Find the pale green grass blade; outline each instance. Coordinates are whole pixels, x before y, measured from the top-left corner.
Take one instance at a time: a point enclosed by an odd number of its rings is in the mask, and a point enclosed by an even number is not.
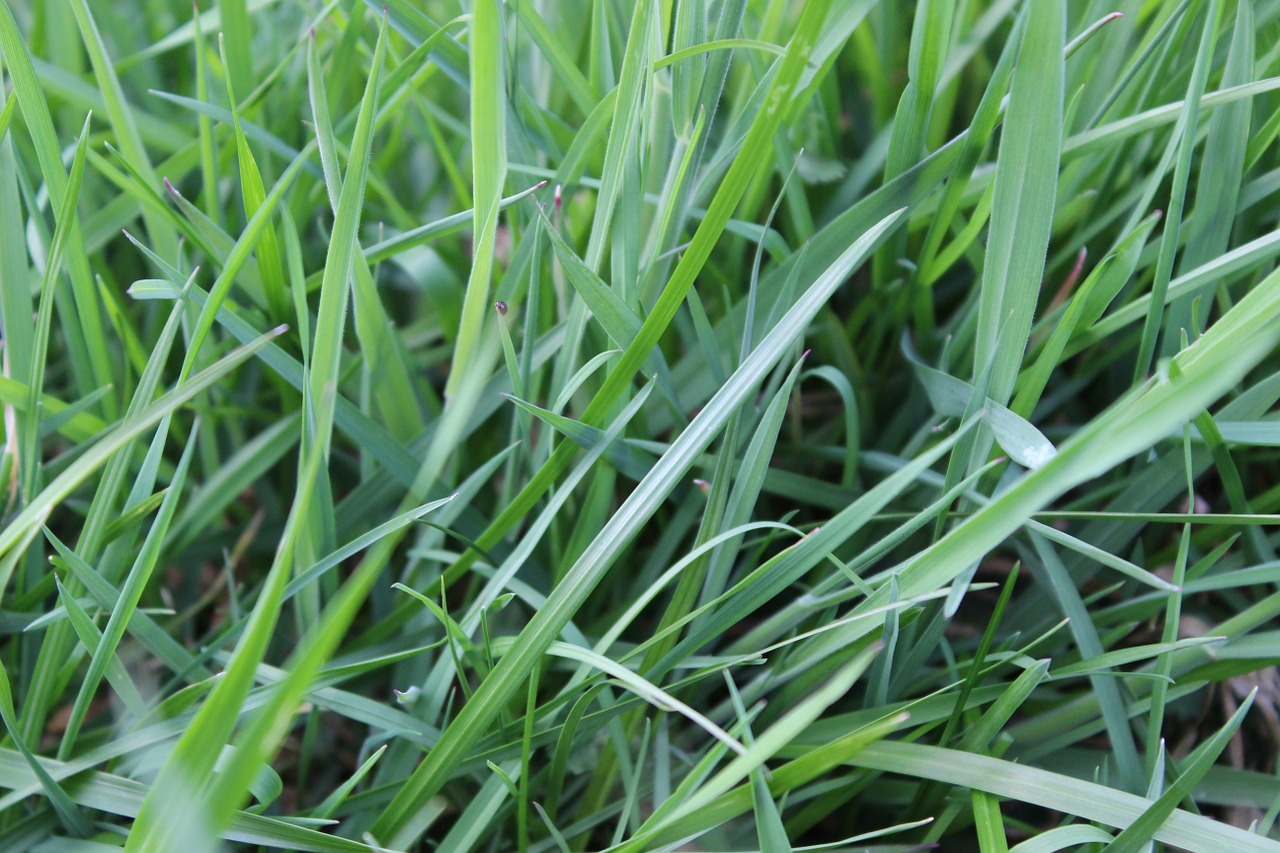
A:
[[[499,205],[507,173],[506,134],[506,97],[501,8],[494,0],[480,0],[473,9],[470,27],[470,75],[472,162],[472,195],[476,208],[473,231],[473,262],[468,280],[449,378],[445,388],[445,398],[457,396],[462,382],[478,381],[473,375],[480,348],[480,338],[488,304],[499,215]]]
[[[225,41],[230,44],[230,51],[224,63],[229,85],[237,91],[248,92],[253,90],[253,53],[252,49],[253,31],[248,0],[217,0],[217,10],[220,14],[217,24],[210,22],[210,26],[216,27],[220,25]]]
[[[62,612],[72,626],[83,647],[91,653],[100,644],[102,635],[91,617],[80,602],[66,591],[59,578],[55,574],[54,578],[59,599],[63,604]],[[145,710],[145,703],[120,660],[114,656],[103,666],[103,673],[130,714],[140,717]]]
[[[983,270],[974,363],[974,377],[991,370],[987,394],[1000,405],[1009,403],[1037,301],[1056,194],[1059,153],[1062,137],[1064,6],[1057,2],[1031,4],[1013,79],[1008,109],[997,162],[991,226]]]
[[[1204,150],[1213,154],[1204,158],[1195,191],[1197,221],[1203,223],[1188,235],[1187,244],[1178,263],[1180,270],[1194,269],[1224,253],[1227,249],[1244,175],[1252,105],[1249,100],[1242,100],[1214,111],[1209,121]],[[1243,2],[1236,5],[1236,16],[1229,52],[1220,83],[1223,88],[1248,83],[1254,64],[1256,34],[1252,2]],[[1165,322],[1166,350],[1172,351],[1178,342],[1181,329],[1203,328],[1208,319],[1208,305],[1203,306],[1199,316],[1191,318],[1191,299],[1185,298],[1169,301]]]
[[[809,725],[828,707],[844,695],[863,674],[880,650],[876,645],[862,652],[803,703],[791,709],[771,727],[762,733],[744,753],[735,757],[694,795],[670,808],[660,807],[636,836],[620,850],[641,848],[647,833],[657,833],[664,825],[692,815],[746,779],[751,771],[761,766]]]
[[[1090,328],[1104,313],[1123,287],[1132,278],[1140,259],[1140,253],[1158,219],[1154,214],[1146,218],[1135,231],[1125,237],[1090,273],[1071,300],[1033,364],[1019,379],[1017,393],[1009,408],[1023,417],[1029,417],[1048,383],[1053,370],[1058,366],[1070,340],[1080,331]]]
[[[1104,830],[1090,825],[1075,824],[1051,829],[1016,845],[1011,849],[1011,853],[1055,853],[1062,850],[1075,849],[1086,844],[1105,844],[1112,840],[1112,835]]]
[[[1185,763],[1185,768],[1175,781],[1153,802],[1141,816],[1130,824],[1104,848],[1105,853],[1136,853],[1149,843],[1180,802],[1184,800],[1199,783],[1238,730],[1245,716],[1254,703],[1256,690],[1248,695],[1245,700],[1222,728],[1197,748]]]
[[[10,737],[35,776],[49,799],[61,823],[77,837],[86,837],[92,833],[92,824],[62,788],[50,776],[27,745],[20,734],[13,702],[13,693],[7,671],[0,663],[0,716]]]
[[[364,253],[367,263],[374,263],[394,257],[404,251],[439,237],[446,236],[462,229],[471,224],[473,220],[473,211],[469,210],[447,216],[392,237],[387,238],[365,248]],[[502,198],[499,203],[499,210],[503,210],[544,186],[548,182],[542,181],[532,187]]]
[[[238,718],[275,626],[297,544],[309,512],[323,454],[313,451],[298,479],[297,494],[265,584],[226,670],[164,762],[138,813],[125,849],[135,851],[163,851],[180,844],[198,849],[211,848],[222,824],[230,818],[231,802],[224,782],[219,799],[205,797],[215,766]],[[180,825],[164,818],[178,808],[188,819]],[[225,771],[218,779],[227,779]],[[254,763],[255,775],[260,764]]]
[[[998,800],[983,791],[974,791],[971,796],[975,827],[978,835],[979,846],[982,853],[1008,853],[1009,849],[1002,816]]]
[[[110,662],[115,659],[116,650],[159,558],[161,545],[169,530],[193,455],[195,445],[193,440],[187,446],[167,490],[156,517],[122,588],[117,606],[112,611],[96,649],[92,650],[92,658],[89,670],[82,682],[65,729],[59,757],[64,759],[74,745],[96,689]]]
[[[272,818],[242,812],[236,816],[225,836],[229,841],[263,845],[273,848],[321,853],[368,853],[374,849],[365,844],[323,833],[311,828]],[[90,772],[76,793],[84,807],[126,817],[135,816],[146,787],[131,779],[100,772]],[[5,749],[0,755],[0,783],[7,788],[25,788],[35,781],[34,773],[18,753]],[[37,758],[46,773],[62,775],[64,765],[51,759]]]
[[[0,288],[0,317],[5,339],[5,353],[8,363],[5,379],[12,382],[12,377],[27,377],[31,375],[34,356],[35,335],[30,320],[33,308],[30,289],[16,284],[29,280],[29,269],[25,252],[5,251],[0,257],[0,276],[13,285]],[[18,184],[18,167],[13,140],[6,132],[0,140],[0,245],[16,247],[24,243],[24,230]],[[24,406],[29,395],[19,379],[13,383],[18,387],[5,389],[5,403],[17,406],[19,396]],[[10,95],[5,111],[11,116],[17,95]],[[24,413],[23,420],[31,416]]]
[[[1159,333],[1162,326],[1163,310],[1179,244],[1193,151],[1195,145],[1202,101],[1217,33],[1219,14],[1217,0],[1209,0],[1195,64],[1171,144],[1177,140],[1177,157],[1154,279],[1151,289],[1152,297],[1148,314],[1145,320],[1134,373],[1135,383],[1148,375],[1156,350]],[[1170,342],[1166,348],[1170,353],[1176,349],[1176,342]]]
[[[584,115],[589,114],[596,104],[587,81],[559,38],[538,13],[523,4],[517,4],[514,10],[522,27],[526,27],[532,40],[542,52],[556,75],[561,85],[565,86],[569,97]]]
[[[207,8],[0,0],[0,349],[0,647],[26,755],[0,749],[0,852],[106,849],[454,850],[571,853],[622,845],[655,850],[938,849],[1240,849],[1239,817],[1258,818],[1244,847],[1275,842],[1278,785],[1265,773],[1269,720],[1217,730],[1276,663],[1280,518],[1276,276],[1280,59],[1275,0],[900,3],[686,0],[432,4],[383,2],[224,0]],[[885,647],[844,697],[816,701],[879,637]],[[993,393],[977,353],[987,347],[1008,363],[1006,394]],[[1132,380],[1152,311],[1156,329],[1152,379]],[[1170,191],[1185,202],[1157,245],[1149,243]],[[84,839],[60,821],[59,810],[93,819]],[[503,213],[545,179],[557,192]],[[286,313],[298,332],[259,340]],[[424,591],[432,613],[391,586]],[[506,172],[530,179],[505,196]],[[87,110],[100,119],[75,145]]]
[[[590,271],[600,273],[603,256],[613,230],[613,220],[623,189],[623,173],[643,115],[650,75],[649,68],[654,52],[651,41],[655,28],[654,16],[657,10],[653,0],[640,0],[633,5],[630,25],[613,107],[613,115],[602,167],[601,180],[584,260]],[[597,19],[605,14],[603,4],[595,4]]]
[[[232,80],[244,74],[230,71],[227,75],[227,96],[231,106],[232,123],[235,139],[241,191],[246,219],[252,219],[266,201],[266,192],[258,165],[241,126],[239,107]],[[274,227],[268,221],[263,227],[256,250],[259,271],[268,306],[273,318],[285,317],[287,302],[281,251]],[[219,36],[219,50],[224,67],[231,68],[226,52],[226,39]]]
[[[271,757],[289,730],[292,720],[314,677],[339,644],[382,569],[378,561],[366,560],[361,569],[346,583],[321,615],[319,623],[302,641],[294,655],[286,675],[268,701],[251,721],[237,744],[231,760],[206,791],[208,818],[217,830],[229,820],[248,792],[248,785],[265,761]],[[446,498],[424,506],[419,516],[446,505],[453,498]],[[251,626],[246,629],[246,637],[253,630]]]
[[[884,742],[869,746],[852,757],[850,762],[863,767],[924,778],[944,780],[953,784],[1040,806],[1119,828],[1131,825],[1152,804],[1149,800],[1108,787],[1003,760],[918,744]],[[1250,853],[1272,853],[1280,849],[1279,843],[1201,816],[1176,809],[1156,832],[1157,839],[1186,850],[1207,853],[1227,849]]]
[[[317,406],[314,425],[308,428],[314,443],[307,451],[328,457],[336,397],[336,388],[342,352],[342,340],[349,295],[348,291],[358,247],[357,239],[371,154],[374,121],[386,42],[386,24],[384,20],[375,54],[373,68],[367,82],[353,141],[351,158],[343,181],[321,284],[320,306],[317,314],[309,384],[311,398]]]
[[[54,291],[58,283],[68,242],[78,222],[76,208],[83,178],[91,117],[87,115],[80,135],[63,199],[58,212],[57,223],[42,279],[37,310],[35,334],[31,349],[30,372],[27,382],[26,416],[19,454],[19,470],[22,481],[21,494],[25,502],[31,502],[39,481],[37,463],[38,447],[39,404],[44,394],[45,376],[54,308]]]
[[[908,715],[890,716],[854,730],[772,771],[769,788],[776,795],[800,786],[826,772],[850,762],[858,754],[903,725]],[[701,833],[737,815],[750,810],[752,806],[751,791],[744,785],[721,797],[694,814],[678,822],[674,822],[654,837],[653,843],[669,844]]]
[[[67,191],[68,174],[62,163],[52,118],[21,30],[7,0],[0,4],[0,47],[14,84],[14,94],[27,126],[53,203],[61,206]],[[88,260],[78,226],[73,227],[68,236],[67,263],[81,335],[81,342],[89,363],[74,362],[81,394],[90,393],[94,388],[111,384],[106,340]],[[115,413],[116,401],[108,396],[103,401],[104,412],[109,416]]]
[[[126,99],[111,59],[108,54],[97,25],[87,2],[81,1],[70,4],[92,64],[99,89],[104,97],[107,115],[121,150],[133,166],[148,179],[148,185],[155,186],[157,179],[133,117],[133,111]],[[146,222],[148,237],[160,255],[171,258],[176,253],[176,236],[161,218],[144,209],[143,215]]]
[[[364,357],[364,367],[373,385],[383,418],[390,426],[392,433],[402,440],[410,439],[422,425],[414,407],[406,405],[416,397],[406,365],[397,357],[400,351],[387,343],[387,334],[390,324],[365,257],[357,252],[351,260],[354,283],[354,308],[356,332]],[[342,180],[339,174],[337,148],[328,108],[328,98],[320,68],[314,30],[308,44],[308,74],[310,101],[315,122],[316,139],[321,158],[330,205],[336,217],[340,203]]]
[[[891,180],[919,161],[933,110],[935,93],[950,41],[955,3],[935,2],[919,2],[915,8],[907,67],[908,79],[898,104],[893,123],[885,167],[884,180]],[[900,236],[877,256],[877,284],[884,285],[894,272],[892,268],[905,245],[905,240]]]

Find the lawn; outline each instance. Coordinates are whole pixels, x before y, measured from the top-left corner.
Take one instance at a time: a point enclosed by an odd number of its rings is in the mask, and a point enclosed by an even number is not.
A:
[[[0,0],[0,719],[0,853],[352,852],[851,851],[1280,852],[1280,146],[1280,0],[391,0]]]

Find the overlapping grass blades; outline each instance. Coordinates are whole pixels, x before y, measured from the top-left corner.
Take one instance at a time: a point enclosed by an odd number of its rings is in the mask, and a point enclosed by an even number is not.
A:
[[[1280,259],[1280,32],[1277,0],[857,2],[746,0],[520,2],[203,0],[196,6],[0,0],[0,758],[0,850],[570,851],[707,849],[1280,850],[1276,651]]]

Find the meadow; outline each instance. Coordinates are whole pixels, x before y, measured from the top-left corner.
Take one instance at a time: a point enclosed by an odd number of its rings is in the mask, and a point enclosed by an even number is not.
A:
[[[1275,0],[557,0],[0,0],[0,719],[0,853],[720,851],[1280,852],[1280,415],[1280,3]]]

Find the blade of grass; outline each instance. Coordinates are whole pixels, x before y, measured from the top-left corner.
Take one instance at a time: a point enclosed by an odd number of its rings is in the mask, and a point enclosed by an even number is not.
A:
[[[411,814],[437,792],[495,718],[499,710],[524,681],[532,667],[606,573],[621,550],[666,497],[697,454],[701,453],[755,386],[802,333],[805,326],[848,273],[902,216],[896,213],[848,248],[837,265],[805,294],[710,401],[635,490],[557,587],[557,595],[531,619],[513,653],[503,658],[468,703],[468,711],[454,720],[435,748],[396,795],[371,832],[383,843],[402,845],[412,840],[400,832]]]
[[[476,208],[473,231],[473,261],[467,284],[449,378],[445,387],[445,398],[457,397],[462,381],[473,381],[472,373],[480,350],[480,338],[488,304],[499,218],[499,206],[507,171],[506,140],[506,106],[504,56],[502,45],[502,12],[496,0],[479,0],[473,9],[470,27],[470,75],[472,162],[472,194]]]

